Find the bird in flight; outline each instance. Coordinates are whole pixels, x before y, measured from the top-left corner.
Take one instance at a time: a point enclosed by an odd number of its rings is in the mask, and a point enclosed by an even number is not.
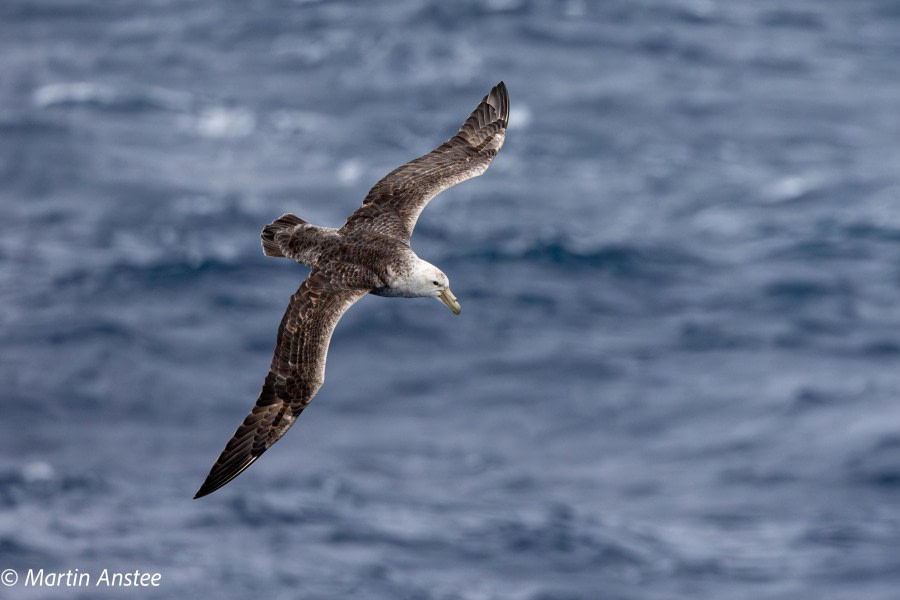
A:
[[[419,258],[409,244],[418,217],[430,200],[447,188],[484,173],[504,143],[509,111],[508,92],[502,81],[485,96],[454,136],[429,153],[396,168],[374,185],[360,206],[339,229],[315,226],[289,213],[263,228],[261,236],[265,256],[290,258],[312,269],[291,299],[278,330],[274,356],[256,403],[222,451],[194,498],[203,497],[223,487],[250,466],[292,426],[323,384],[327,351],[333,331],[341,316],[363,296],[370,293],[388,297],[431,297],[442,301],[455,315],[460,313],[460,304],[450,289],[448,277],[435,266]]]

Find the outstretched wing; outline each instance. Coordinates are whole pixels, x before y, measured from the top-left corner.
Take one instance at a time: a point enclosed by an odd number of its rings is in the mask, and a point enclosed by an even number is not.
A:
[[[345,231],[365,230],[409,241],[419,215],[431,199],[444,190],[456,184],[484,173],[504,142],[509,110],[508,94],[504,82],[499,82],[479,104],[464,123],[457,134],[431,152],[396,169],[383,178],[371,189],[360,208],[351,215],[343,227]]]
[[[195,498],[207,495],[228,483],[246,469],[287,431],[310,402],[323,382],[327,352],[334,328],[345,311],[370,290],[345,286],[339,276],[332,277],[327,271],[313,270],[292,297],[279,328],[275,352],[270,369],[255,405],[223,450]]]

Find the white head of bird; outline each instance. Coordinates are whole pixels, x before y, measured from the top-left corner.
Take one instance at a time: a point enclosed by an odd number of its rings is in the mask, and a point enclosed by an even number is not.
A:
[[[456,315],[460,314],[461,310],[460,304],[451,291],[448,277],[439,269],[426,261],[420,259],[402,284],[403,293],[409,297],[432,297],[442,302]]]

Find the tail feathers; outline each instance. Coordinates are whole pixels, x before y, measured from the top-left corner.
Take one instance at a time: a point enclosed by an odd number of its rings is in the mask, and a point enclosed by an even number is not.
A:
[[[286,242],[296,226],[308,223],[293,214],[286,214],[263,228],[261,236],[263,251],[266,256],[275,257],[284,257],[289,258],[289,255],[284,253],[287,246]],[[279,236],[283,242],[279,244]],[[283,233],[289,234],[287,236],[281,235]]]

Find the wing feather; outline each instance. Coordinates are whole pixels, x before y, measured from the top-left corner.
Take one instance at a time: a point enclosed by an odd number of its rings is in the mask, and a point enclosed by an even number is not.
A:
[[[327,271],[313,270],[291,299],[279,328],[275,351],[271,365],[255,405],[226,445],[195,497],[208,495],[228,483],[246,469],[287,431],[310,402],[323,382],[327,351],[334,328],[345,311],[370,290],[347,286]]]
[[[369,192],[360,208],[349,217],[343,228],[344,231],[365,230],[409,242],[419,215],[431,199],[449,187],[484,173],[502,146],[509,115],[509,99],[505,84],[501,81],[483,99],[463,124],[456,134],[433,151],[394,170],[378,182]]]

